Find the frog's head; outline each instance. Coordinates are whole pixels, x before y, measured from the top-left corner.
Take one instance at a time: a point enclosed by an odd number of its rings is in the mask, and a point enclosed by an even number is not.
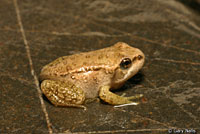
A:
[[[119,42],[114,46],[118,52],[118,63],[117,61],[118,66],[115,71],[115,72],[112,83],[113,87],[112,85],[113,88],[117,88],[123,84],[126,81],[137,73],[142,67],[144,63],[145,59],[145,57],[142,51],[136,48],[132,47],[125,43]]]

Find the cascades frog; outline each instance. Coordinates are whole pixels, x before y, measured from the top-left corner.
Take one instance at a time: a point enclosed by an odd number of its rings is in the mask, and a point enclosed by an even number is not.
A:
[[[136,48],[132,47],[127,44],[122,42],[118,42],[113,46],[98,50],[89,52],[83,52],[83,53],[66,56],[61,57],[43,67],[40,74],[41,90],[51,103],[57,106],[63,106],[84,107],[83,105],[86,99],[92,99],[99,97],[104,101],[110,104],[115,105],[123,104],[132,103],[131,99],[140,98],[143,95],[137,95],[129,97],[119,96],[111,92],[110,89],[116,89],[121,87],[126,81],[137,73],[142,67],[144,63],[145,57],[142,51]]]

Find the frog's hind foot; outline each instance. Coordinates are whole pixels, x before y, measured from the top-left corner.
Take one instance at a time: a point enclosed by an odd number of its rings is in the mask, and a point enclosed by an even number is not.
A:
[[[84,108],[85,111],[86,109],[86,107],[82,105],[84,103],[85,99],[85,95],[82,89],[81,89],[77,87],[73,84],[69,82],[56,81],[52,80],[45,80],[41,83],[41,87],[42,91],[51,103],[55,105],[55,106],[68,107],[75,107]]]
[[[68,105],[63,105],[63,107],[67,107],[65,106],[70,107],[72,107],[81,108],[86,111],[87,109],[87,107],[83,105],[70,104],[66,104]],[[61,106],[61,105],[60,104],[60,106]]]

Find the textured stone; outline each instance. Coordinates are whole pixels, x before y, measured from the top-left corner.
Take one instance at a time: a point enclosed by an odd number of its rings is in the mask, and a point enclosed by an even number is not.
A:
[[[199,11],[195,4],[195,9],[186,2],[157,0],[108,0],[45,0],[47,1],[35,0],[31,1],[25,0],[17,0],[17,3],[26,38],[22,36],[16,11],[15,0],[1,0],[0,3],[0,108],[0,133],[33,133],[64,132],[125,133],[165,133],[169,129],[176,128],[200,130],[200,60],[200,22]],[[119,108],[115,108],[102,102],[94,102],[86,104],[87,111],[77,108],[72,108],[54,107],[44,96],[41,101],[37,78],[43,66],[61,56],[82,52],[95,50],[109,46],[120,41],[125,42],[142,50],[146,57],[146,62],[142,70],[125,84],[116,94],[126,93],[128,95],[144,93],[144,98],[140,100],[141,104],[137,106],[128,106]]]

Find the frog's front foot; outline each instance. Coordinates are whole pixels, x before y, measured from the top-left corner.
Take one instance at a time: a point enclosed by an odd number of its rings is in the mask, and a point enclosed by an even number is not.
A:
[[[104,86],[102,87],[101,88],[99,94],[100,98],[106,102],[113,105],[118,105],[122,104],[135,103],[135,105],[140,104],[137,102],[130,101],[133,99],[137,99],[142,97],[144,95],[140,94],[134,96],[126,97],[122,97],[125,95],[120,96],[115,94],[110,91],[109,92],[110,86]]]
[[[84,103],[85,99],[85,95],[82,89],[81,89],[77,87],[73,84],[69,82],[56,81],[52,80],[45,80],[41,83],[41,87],[42,91],[51,103],[55,105],[56,106],[66,106],[75,107],[84,108],[85,111],[86,109],[86,107],[82,105]]]

